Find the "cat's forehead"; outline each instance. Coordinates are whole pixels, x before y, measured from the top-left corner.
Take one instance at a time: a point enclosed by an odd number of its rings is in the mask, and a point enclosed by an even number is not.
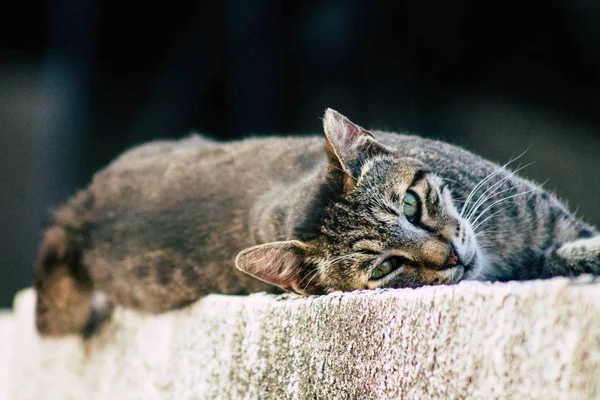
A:
[[[358,181],[359,187],[361,183],[369,190],[373,190],[375,185],[384,190],[390,188],[397,190],[405,190],[419,184],[424,184],[430,186],[441,186],[443,182],[441,178],[434,174],[427,165],[420,161],[412,158],[396,158],[392,156],[374,158],[368,161],[363,167]]]

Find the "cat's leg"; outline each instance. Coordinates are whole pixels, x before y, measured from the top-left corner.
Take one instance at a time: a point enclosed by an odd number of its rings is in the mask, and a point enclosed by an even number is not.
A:
[[[596,237],[575,240],[550,249],[546,252],[541,269],[539,277],[546,278],[556,276],[574,276],[586,273],[600,275],[600,236],[594,236]]]
[[[147,251],[118,261],[101,258],[92,259],[95,253],[91,250],[92,258],[82,254],[82,244],[76,234],[54,225],[46,234],[35,273],[34,286],[37,293],[36,316],[36,325],[40,335],[57,336],[72,334],[91,335],[109,318],[115,304],[147,312],[164,312],[190,303],[208,291],[201,288],[204,281],[199,274],[200,268],[174,253],[167,250]]]
[[[176,252],[166,249],[147,251],[140,250],[119,260],[112,259],[110,252],[96,249],[89,252],[85,257],[86,265],[90,265],[90,272],[96,289],[103,293],[111,303],[144,312],[159,313],[182,307],[196,300],[203,294],[207,294],[209,290],[202,288],[206,283],[200,266],[187,260]]]
[[[73,251],[72,242],[63,228],[56,226],[47,231],[41,250],[39,259],[35,272],[34,286],[37,292],[36,307],[36,327],[41,334],[55,336],[75,333],[77,334],[84,333],[89,319],[90,311],[92,306],[93,286],[88,276],[79,264],[78,251]]]

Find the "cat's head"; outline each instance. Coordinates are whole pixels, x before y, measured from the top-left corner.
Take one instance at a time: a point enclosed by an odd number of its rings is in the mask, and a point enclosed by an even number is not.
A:
[[[455,283],[473,274],[478,264],[478,246],[472,228],[466,220],[461,219],[445,181],[416,159],[401,157],[378,141],[371,133],[356,125],[334,110],[328,109],[325,114],[324,123],[328,161],[326,183],[330,196],[317,205],[320,217],[315,226],[317,234],[308,241],[293,240],[263,244],[243,250],[236,258],[237,267],[247,273],[284,289],[302,294],[314,294],[365,289],[384,288],[417,287],[425,285]]]

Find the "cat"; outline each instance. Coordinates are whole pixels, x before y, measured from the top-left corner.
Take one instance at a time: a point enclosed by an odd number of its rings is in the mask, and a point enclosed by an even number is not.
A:
[[[330,108],[323,117],[324,137],[268,137],[221,143],[196,135],[177,141],[156,141],[131,149],[94,176],[93,182],[54,213],[54,224],[45,234],[33,282],[37,291],[36,326],[41,335],[59,335],[92,332],[116,304],[146,312],[158,313],[184,306],[209,293],[244,294],[261,291],[275,293],[289,291],[304,295],[378,288],[397,288],[456,283],[466,279],[491,280],[520,280],[600,272],[600,237],[596,229],[576,218],[560,201],[537,185],[500,166],[450,144],[409,135],[367,131]]]

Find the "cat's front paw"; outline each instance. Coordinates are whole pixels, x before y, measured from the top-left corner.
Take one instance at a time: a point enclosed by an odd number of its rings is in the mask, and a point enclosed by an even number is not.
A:
[[[576,240],[564,244],[556,250],[555,255],[556,261],[562,263],[569,273],[569,275],[575,275],[583,273],[587,273],[600,274],[600,236],[589,238]]]

